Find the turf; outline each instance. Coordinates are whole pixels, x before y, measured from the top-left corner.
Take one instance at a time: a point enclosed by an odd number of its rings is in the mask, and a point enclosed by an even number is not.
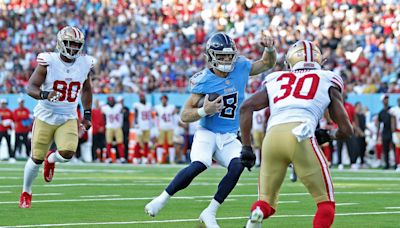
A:
[[[216,190],[219,181],[227,171],[223,168],[213,167],[202,174],[186,189],[178,193],[159,214],[155,219],[144,214],[144,205],[161,192],[179,169],[184,166],[144,166],[88,164],[57,164],[55,176],[52,183],[44,183],[41,171],[33,186],[34,195],[31,209],[18,209],[18,200],[21,189],[24,163],[10,164],[3,162],[0,166],[0,226],[15,227],[37,227],[38,225],[52,227],[58,226],[63,227],[163,227],[197,227],[201,226],[197,219],[202,210],[206,207]],[[334,227],[400,227],[400,174],[393,171],[372,170],[355,172],[332,170],[337,206]],[[287,177],[281,190],[280,203],[276,215],[264,223],[264,227],[311,227],[315,206],[312,199],[300,182],[292,183]],[[244,172],[238,185],[218,212],[218,221],[221,227],[243,227],[249,214],[249,207],[256,198],[257,189],[258,169],[251,172]]]

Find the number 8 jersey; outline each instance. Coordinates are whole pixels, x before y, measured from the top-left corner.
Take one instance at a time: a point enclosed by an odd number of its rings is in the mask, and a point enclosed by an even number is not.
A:
[[[70,119],[77,119],[77,106],[79,99],[81,89],[95,63],[95,59],[91,56],[87,55],[82,55],[75,59],[74,63],[66,63],[60,59],[60,54],[55,52],[45,52],[38,55],[37,60],[38,64],[46,67],[47,71],[46,78],[41,87],[41,91],[56,91],[62,94],[58,102],[51,102],[47,100],[39,100],[37,105],[34,109],[34,116],[39,119],[49,124],[58,125],[63,123]]]
[[[297,70],[293,71],[282,71],[269,74],[264,81],[268,95],[271,113],[268,124],[268,129],[279,124],[293,122],[304,122],[308,120],[312,125],[313,129],[315,129],[325,110],[330,103],[329,88],[333,86],[338,88],[342,93],[343,89],[343,82],[341,77],[330,71],[322,70]]]

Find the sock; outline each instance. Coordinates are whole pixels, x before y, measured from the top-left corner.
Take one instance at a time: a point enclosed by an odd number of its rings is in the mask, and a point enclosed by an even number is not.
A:
[[[335,212],[335,203],[333,202],[328,201],[324,202],[318,203],[318,208],[313,221],[313,228],[330,228],[334,220]]]
[[[400,148],[396,147],[395,152],[395,160],[397,165],[400,165]]]
[[[251,208],[251,212],[257,208],[258,206],[263,213],[264,217],[264,219],[266,219],[275,213],[275,209],[270,206],[267,202],[260,200],[258,200],[253,204]]]
[[[134,148],[134,156],[132,157],[136,158],[140,158],[141,157],[140,152],[140,147],[139,143],[136,143],[136,144]]]
[[[170,199],[171,198],[171,194],[170,196],[165,190],[157,197],[160,199],[164,202]]]
[[[382,145],[383,144],[377,144],[376,147],[376,158],[379,160],[381,160],[383,150]]]
[[[70,159],[67,159],[63,157],[59,154],[59,151],[55,151],[57,152],[51,154],[48,158],[48,162],[51,163],[59,162],[64,163],[70,161]]]
[[[32,194],[32,185],[35,178],[37,177],[39,169],[41,165],[36,164],[31,158],[28,158],[27,162],[24,169],[24,177],[23,188],[23,192],[27,192],[30,194]]]
[[[119,143],[117,146],[118,151],[119,155],[119,159],[124,159],[125,157],[125,147],[123,143]]]
[[[156,148],[156,158],[158,163],[162,163],[162,159],[164,150],[164,148],[159,146]]]
[[[111,155],[111,151],[112,145],[109,143],[106,144],[107,157],[109,158],[113,157]]]
[[[256,160],[255,164],[258,165],[260,165],[260,160],[261,162],[260,155],[260,149],[255,149]]]
[[[178,173],[170,183],[166,189],[166,192],[171,196],[172,196],[177,192],[187,187],[195,177],[208,168],[202,163],[198,161],[193,161],[190,165],[183,169],[179,172]]]
[[[175,163],[175,148],[173,146],[169,146],[169,163],[171,164]]]
[[[213,215],[215,215],[217,211],[221,204],[217,201],[214,199],[212,199],[212,200],[207,208],[208,209],[212,212],[215,214]]]
[[[222,204],[229,194],[233,189],[237,183],[240,177],[240,176],[244,169],[244,167],[241,162],[239,158],[236,158],[232,159],[228,167],[228,171],[219,184],[217,192],[213,198],[221,204]]]
[[[149,152],[149,146],[147,142],[144,143],[143,157],[146,157],[147,159]]]

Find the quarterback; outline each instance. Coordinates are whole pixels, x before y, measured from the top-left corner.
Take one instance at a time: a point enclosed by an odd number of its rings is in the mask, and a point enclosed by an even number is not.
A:
[[[327,107],[333,121],[338,125],[337,131],[317,135],[329,140],[333,139],[348,138],[353,134],[353,129],[344,108],[342,95],[343,85],[341,77],[330,71],[321,70],[321,53],[318,47],[308,41],[298,41],[287,51],[286,62],[290,70],[271,73],[266,78],[263,85],[263,89],[244,102],[240,110],[241,115],[240,126],[242,135],[243,151],[252,151],[250,137],[253,111],[269,107],[271,112],[265,137],[262,146],[262,158],[259,181],[259,200],[252,205],[250,218],[247,223],[246,227],[260,227],[263,220],[274,214],[277,207],[278,193],[286,173],[287,167],[291,162],[296,169],[297,175],[313,197],[318,209],[314,218],[313,227],[324,228],[330,227],[333,222],[335,213],[335,205],[333,187],[328,164],[318,144],[314,134],[318,123]]]
[[[92,89],[89,75],[95,63],[95,59],[88,55],[81,54],[84,44],[84,35],[77,27],[66,26],[57,33],[57,44],[56,48],[58,52],[48,52],[40,53],[37,57],[37,61],[38,65],[30,78],[27,89],[27,94],[39,101],[34,110],[34,115],[35,119],[32,132],[32,153],[25,166],[24,173],[23,190],[20,197],[19,208],[30,208],[32,197],[32,184],[38,173],[39,169],[44,160],[44,180],[49,183],[52,179],[54,174],[55,162],[67,162],[73,157],[78,145],[78,131],[81,132],[88,130],[91,126]],[[80,95],[82,104],[84,109],[84,119],[78,127],[77,112],[78,99]],[[56,143],[57,150],[48,151],[53,141]]]
[[[245,167],[250,168],[255,164],[255,154],[241,154],[241,143],[236,137],[239,126],[239,109],[244,97],[245,88],[250,75],[257,75],[275,66],[276,56],[273,39],[264,35],[260,43],[264,48],[263,57],[253,63],[244,57],[238,55],[235,43],[226,33],[216,33],[210,37],[206,45],[206,54],[209,67],[195,74],[191,79],[191,94],[186,103],[181,114],[181,120],[187,123],[194,122],[200,119],[200,125],[195,134],[190,156],[191,162],[189,166],[181,170],[162,193],[145,206],[145,210],[149,215],[154,216],[163,208],[171,196],[188,186],[195,177],[212,165],[212,158],[227,169],[227,173],[219,183],[217,191],[208,207],[200,215],[200,221],[205,223],[206,227],[219,227],[216,220],[216,214],[219,207],[233,189]],[[209,101],[209,94],[219,94],[213,101]],[[248,160],[243,164],[238,157],[245,156]],[[204,97],[203,106],[199,105],[199,101]]]

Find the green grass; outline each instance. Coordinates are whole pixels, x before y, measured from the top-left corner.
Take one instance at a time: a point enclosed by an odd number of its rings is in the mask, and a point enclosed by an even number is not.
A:
[[[173,177],[183,166],[162,166],[102,165],[84,164],[80,165],[64,164],[57,164],[55,176],[52,183],[44,183],[41,171],[35,182],[33,188],[34,195],[31,209],[18,209],[18,200],[21,190],[24,162],[14,164],[0,163],[0,226],[14,226],[48,224],[67,224],[63,226],[86,227],[96,227],[102,225],[106,227],[199,227],[198,217],[201,212],[208,204],[215,192],[219,181],[227,171],[223,168],[213,167],[202,174],[186,189],[176,194],[156,218],[148,217],[144,212],[144,206],[153,197],[159,194]],[[385,172],[378,170],[362,172],[341,172],[334,170],[332,172],[335,189],[335,196],[337,203],[334,227],[400,227],[400,174],[393,171]],[[276,215],[264,223],[264,227],[311,227],[315,206],[314,202],[300,182],[291,183],[287,177],[281,190],[280,203]],[[218,213],[219,223],[222,227],[243,227],[249,214],[249,206],[256,200],[258,169],[251,172],[245,171],[238,185],[227,200],[221,207]],[[371,214],[377,211],[381,214]],[[56,194],[42,195],[48,193]]]

